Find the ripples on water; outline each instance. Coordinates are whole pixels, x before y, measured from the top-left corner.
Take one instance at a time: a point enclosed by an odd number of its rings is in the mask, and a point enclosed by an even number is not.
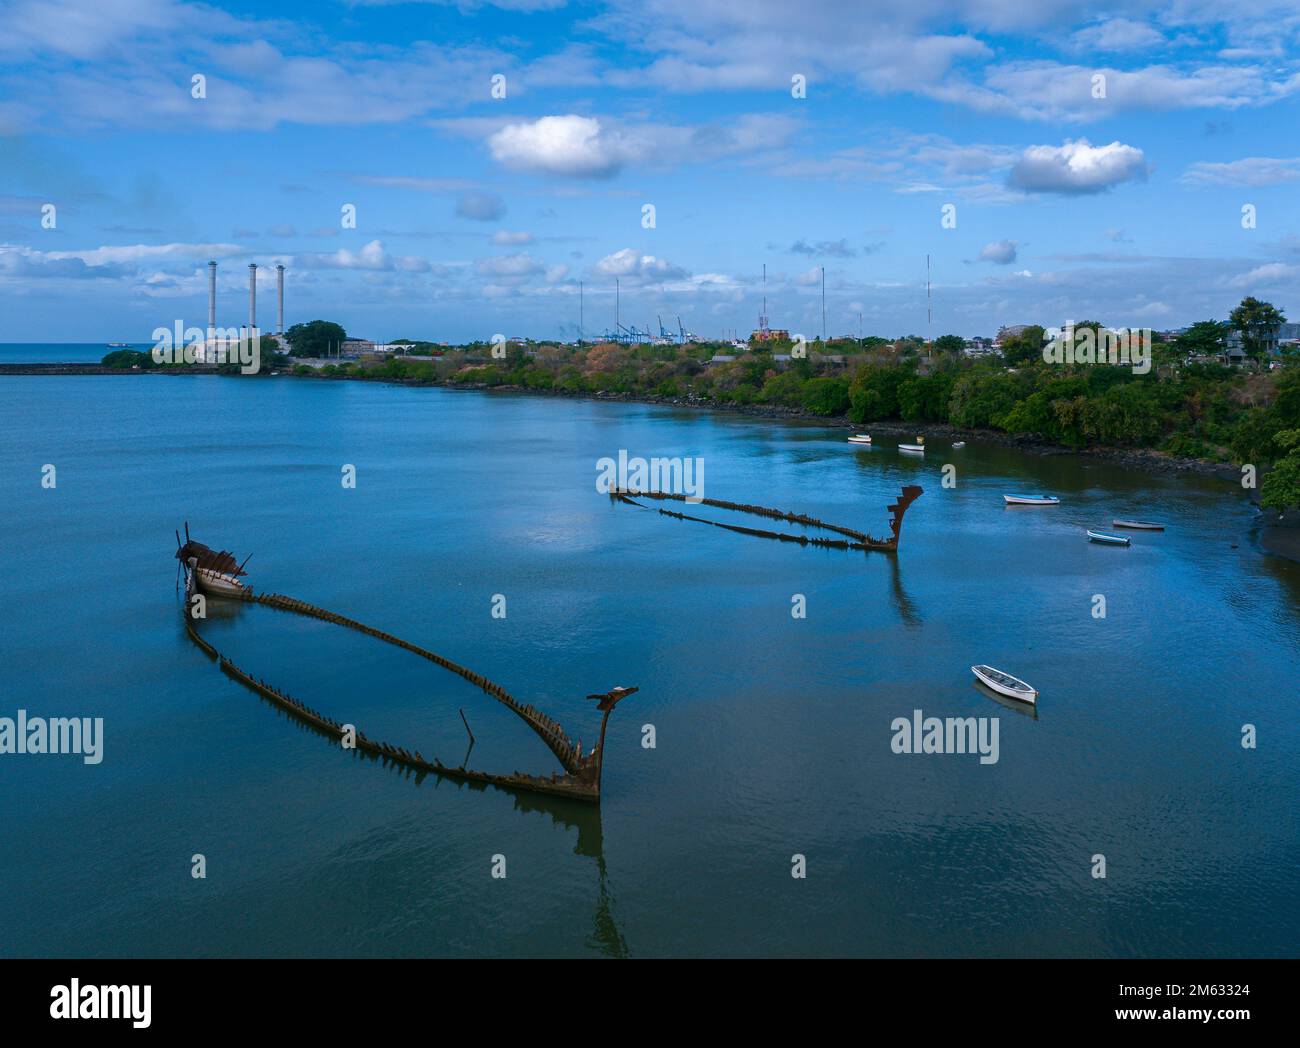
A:
[[[1300,568],[1257,550],[1250,504],[1223,482],[1151,477],[1072,457],[1039,458],[996,447],[934,448],[923,458],[845,445],[843,431],[645,406],[337,383],[143,377],[0,379],[4,710],[105,717],[105,762],[91,769],[68,757],[0,759],[0,891],[7,900],[6,954],[519,954],[1230,955],[1290,953],[1300,928],[1293,896],[1297,854],[1296,687]],[[590,746],[598,720],[583,695],[622,683],[643,687],[612,719],[602,810],[401,775],[342,753],[222,676],[185,637],[177,612],[172,531],[186,518],[198,539],[249,554],[252,583],[353,616],[465,663],[551,713]],[[554,759],[509,713],[457,678],[363,636],[255,606],[215,613],[205,633],[238,662],[322,711],[451,764],[464,757],[463,707],[478,739],[471,766],[551,772]],[[597,458],[628,454],[704,456],[708,496],[790,509],[881,535],[901,484],[927,489],[907,515],[899,556],[802,549],[612,504],[594,491]],[[892,754],[890,721],[919,707],[928,715],[1000,717],[1000,760]],[[970,664],[989,661],[1042,690],[1037,720],[994,703],[971,683]],[[1166,533],[1134,533],[1128,550],[1089,545],[1082,532],[1121,515],[1168,520]],[[1002,492],[1058,492],[1058,508],[1004,510]],[[58,489],[39,488],[42,464],[58,465]],[[193,853],[208,857],[206,882],[188,876]],[[792,854],[807,855],[808,879],[790,878]],[[1256,725],[1259,749],[1241,749],[1242,724]],[[357,465],[357,489],[340,487],[342,464]],[[957,488],[942,489],[939,468],[957,464]],[[494,593],[507,596],[507,619],[489,617]],[[1089,876],[1095,853],[1107,856],[1107,880]],[[790,617],[792,595],[807,597],[807,620]],[[488,876],[496,853],[507,856],[507,879]],[[641,725],[655,725],[657,748],[640,748]],[[1096,593],[1107,597],[1105,621],[1089,614]]]

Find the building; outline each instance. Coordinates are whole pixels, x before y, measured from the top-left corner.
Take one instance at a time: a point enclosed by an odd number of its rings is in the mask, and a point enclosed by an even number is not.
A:
[[[782,341],[790,341],[790,335],[788,330],[784,329],[759,328],[752,332],[749,342],[762,342],[775,340]]]
[[[1022,324],[1020,325],[1003,326],[999,331],[994,341],[993,345],[995,349],[1000,349],[1005,341],[1021,334],[1031,326]]]
[[[1267,353],[1271,355],[1277,354],[1282,344],[1293,345],[1300,341],[1300,323],[1288,323],[1279,324],[1266,338]],[[1235,329],[1228,332],[1226,341],[1229,349],[1238,348],[1243,348],[1243,338],[1240,331]]]
[[[376,348],[376,344],[373,340],[350,338],[352,339],[346,339],[339,345],[340,355],[358,355],[362,353],[368,353],[375,352]]]

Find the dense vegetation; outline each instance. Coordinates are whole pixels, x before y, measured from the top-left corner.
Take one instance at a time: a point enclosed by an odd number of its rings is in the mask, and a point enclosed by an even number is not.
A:
[[[1300,368],[1290,356],[1278,370],[1230,369],[1217,363],[1187,363],[1194,354],[1210,356],[1223,348],[1227,326],[1206,320],[1173,341],[1155,345],[1152,371],[1141,376],[1125,365],[1049,365],[1042,360],[1043,329],[1032,327],[1005,342],[1002,355],[971,359],[962,355],[955,342],[925,344],[916,338],[865,347],[853,341],[810,344],[808,357],[777,362],[770,347],[756,347],[728,362],[707,363],[715,355],[736,353],[725,344],[674,346],[599,344],[581,347],[511,345],[503,359],[492,359],[487,348],[448,349],[433,359],[400,358],[327,367],[324,372],[370,378],[504,386],[583,393],[617,393],[685,398],[730,405],[769,405],[862,423],[893,421],[938,423],[1021,435],[1069,447],[1151,448],[1179,456],[1279,467],[1265,476],[1264,505],[1294,505],[1300,502]]]
[[[284,335],[291,355],[310,358],[323,357],[337,353],[339,345],[347,338],[345,329],[339,324],[322,320],[314,320],[309,322],[296,324],[288,328]]]
[[[150,352],[127,349],[119,349],[105,355],[100,362],[103,366],[126,369],[135,368],[153,368],[157,366]]]
[[[1177,456],[1255,464],[1266,471],[1260,501],[1278,508],[1300,504],[1300,367],[1293,353],[1284,355],[1281,369],[1263,368],[1267,329],[1283,315],[1269,304],[1247,298],[1233,315],[1233,324],[1202,320],[1171,341],[1155,343],[1150,373],[1136,375],[1128,365],[1046,363],[1043,358],[1044,328],[1030,327],[1004,340],[999,355],[966,357],[959,337],[843,340],[809,343],[806,355],[788,358],[789,343],[756,343],[740,353],[728,343],[665,345],[511,343],[499,358],[486,342],[454,348],[420,341],[412,354],[326,365],[318,371],[297,363],[294,374],[512,387],[575,393],[606,393],[677,398],[727,405],[765,405],[858,422],[948,423],[961,428],[992,430],[1072,447],[1152,448]],[[343,338],[342,327],[323,321],[293,327],[285,334],[296,356],[316,355],[319,344]],[[1242,370],[1207,361],[1222,352],[1231,327],[1243,332],[1243,345],[1256,365]],[[1101,326],[1086,320],[1075,329]]]

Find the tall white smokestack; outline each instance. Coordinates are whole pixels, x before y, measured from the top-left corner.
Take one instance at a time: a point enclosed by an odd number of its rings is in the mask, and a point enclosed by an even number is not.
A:
[[[208,327],[207,336],[210,341],[215,337],[216,302],[216,287],[217,261],[208,261],[208,289],[209,293],[208,312]]]
[[[283,264],[277,264],[277,333],[281,334],[284,333],[284,277],[285,268]]]
[[[256,277],[257,265],[251,262],[248,267],[249,271],[249,315],[248,324],[250,338],[253,330],[256,328]]]

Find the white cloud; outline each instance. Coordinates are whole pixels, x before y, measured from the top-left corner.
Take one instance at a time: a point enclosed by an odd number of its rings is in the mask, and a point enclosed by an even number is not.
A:
[[[538,171],[550,174],[584,177],[607,177],[618,171],[627,160],[627,145],[612,134],[602,135],[602,127],[597,119],[574,115],[543,117],[531,123],[508,125],[489,137],[488,144],[494,159],[512,168]]]
[[[423,272],[429,270],[430,262],[417,256],[392,256],[385,249],[381,241],[377,239],[366,243],[358,252],[343,248],[331,253],[313,253],[294,256],[293,265],[305,269],[333,269],[371,271],[380,272],[398,270],[409,272]]]
[[[1109,18],[1073,33],[1072,41],[1078,47],[1090,50],[1112,52],[1148,49],[1161,46],[1166,42],[1165,35],[1146,23],[1124,18]]]
[[[666,281],[686,279],[689,275],[686,270],[652,255],[638,253],[631,248],[624,248],[601,259],[594,267],[594,272],[603,277],[625,279],[635,283],[660,283]]]
[[[811,243],[803,239],[796,240],[788,249],[789,253],[813,256],[826,256],[844,258],[856,257],[858,251],[849,245],[846,238],[833,241],[820,241]]]
[[[793,131],[794,123],[789,117],[748,114],[729,120],[727,124],[671,125],[650,123],[626,124],[605,118],[568,114],[544,116],[532,122],[508,124],[490,132],[486,141],[494,160],[513,169],[564,177],[600,179],[612,177],[628,165],[664,166],[682,162],[703,163],[779,147]],[[472,134],[484,130],[481,121],[462,122],[464,130]],[[455,128],[455,122],[444,122],[444,126]]]
[[[1228,281],[1229,286],[1238,288],[1269,287],[1292,283],[1300,277],[1300,266],[1277,262],[1273,262],[1258,266],[1245,273],[1233,278]]]
[[[1042,145],[1028,147],[1008,176],[1008,186],[1031,193],[1053,193],[1076,195],[1101,192],[1124,182],[1145,179],[1147,168],[1142,150],[1115,141],[1107,145],[1093,147],[1086,138],[1075,141],[1067,140],[1061,147]]]
[[[458,199],[455,211],[458,216],[476,221],[496,221],[505,214],[506,206],[503,200],[494,193],[477,191],[463,193]]]
[[[1142,319],[1166,318],[1173,312],[1170,306],[1162,301],[1150,301],[1129,311],[1132,316]]]
[[[510,246],[526,245],[532,243],[534,238],[532,233],[525,231],[513,231],[501,229],[496,231],[492,237],[492,242],[497,245]]]
[[[130,263],[173,259],[188,260],[198,257],[219,259],[239,253],[245,250],[238,245],[215,243],[171,243],[160,245],[143,245],[103,246],[95,249],[47,252],[43,254],[52,259],[77,258],[91,267],[113,263]]]
[[[44,252],[21,246],[5,244],[0,246],[0,279],[18,280],[32,278],[95,279],[114,279],[124,274],[123,268],[115,264],[104,264],[90,265],[83,259],[69,253],[61,253],[61,257],[55,257],[53,253]]]
[[[1181,181],[1192,184],[1236,186],[1267,186],[1300,180],[1300,157],[1284,158],[1251,157],[1229,162],[1199,162],[1191,164]]]
[[[1004,239],[987,244],[979,253],[979,260],[993,262],[999,264],[1013,264],[1017,259],[1017,241]]]
[[[542,274],[546,268],[542,263],[527,253],[517,253],[509,255],[496,256],[480,259],[475,262],[475,268],[480,274],[505,281],[526,279],[533,276]]]

